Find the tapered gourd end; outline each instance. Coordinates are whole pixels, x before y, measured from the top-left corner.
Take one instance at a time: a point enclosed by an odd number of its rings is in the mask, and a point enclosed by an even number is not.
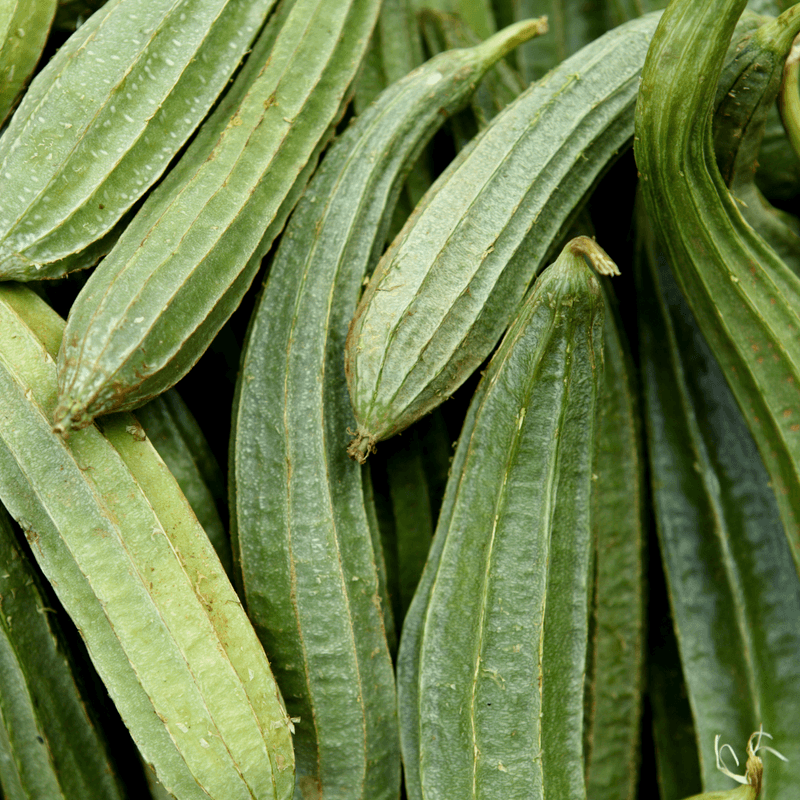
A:
[[[579,236],[569,241],[566,247],[572,254],[585,256],[589,261],[597,274],[605,276],[618,276],[621,274],[616,264],[608,255],[603,248],[592,239],[586,236]]]
[[[58,434],[66,439],[72,431],[76,431],[89,426],[93,422],[94,416],[88,412],[85,406],[78,402],[67,399],[61,401],[57,406],[54,413],[54,417],[53,432]]]
[[[350,457],[362,464],[364,464],[370,453],[376,452],[376,437],[360,428],[355,434],[348,447],[347,452]]]
[[[20,253],[14,252],[0,246],[0,281],[8,281],[12,280],[21,281],[25,281],[29,280],[33,277],[38,277],[37,272],[42,266],[31,261]]]

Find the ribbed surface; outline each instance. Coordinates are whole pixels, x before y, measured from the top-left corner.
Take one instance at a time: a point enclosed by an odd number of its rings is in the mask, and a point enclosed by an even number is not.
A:
[[[294,214],[272,264],[268,281],[252,321],[236,399],[232,483],[232,514],[236,520],[236,540],[247,607],[283,687],[289,713],[300,718],[295,739],[299,795],[329,798],[396,798],[399,791],[399,748],[394,681],[378,594],[378,572],[359,466],[347,457],[347,430],[353,422],[343,371],[343,342],[373,250],[382,242],[396,192],[415,155],[445,118],[441,110],[450,110],[465,102],[477,78],[514,38],[508,34],[471,51],[452,52],[433,60],[384,92],[330,150]]]
[[[154,764],[164,785],[178,797],[229,800],[290,798],[294,784],[289,723],[263,651],[208,541],[171,476],[131,416],[108,418],[103,436],[95,426],[73,436],[68,443],[50,430],[49,417],[56,399],[53,316],[32,293],[20,287],[5,286],[0,305],[0,391],[4,413],[0,420],[0,496],[30,538],[34,555],[84,637],[94,664],[146,760]],[[49,352],[23,320],[49,331]]]
[[[587,719],[585,723],[587,796],[593,800],[636,800],[638,789],[640,730],[644,677],[644,574],[645,505],[641,434],[636,381],[628,345],[607,301],[604,330],[604,371],[598,439],[598,452],[592,486],[592,526],[596,549],[594,589],[590,648],[591,658],[587,666]]]
[[[738,36],[744,27],[741,23],[745,18],[752,27],[765,19],[745,13],[737,28],[717,89],[717,103],[713,119],[714,150],[722,178],[738,202],[738,207],[744,218],[796,275],[800,275],[800,239],[796,225],[787,225],[788,215],[775,209],[761,194],[755,183],[756,170],[769,112],[774,109],[779,90],[784,80],[784,63],[786,59],[786,39],[799,24],[789,18],[773,19],[743,39]],[[735,49],[735,57],[730,59],[731,49]],[[800,6],[792,14],[800,15]]]
[[[190,412],[175,390],[171,390],[137,410],[136,416],[148,437],[180,486],[201,526],[211,542],[227,574],[232,576],[232,554],[229,534],[224,526],[215,500],[221,493],[224,497],[224,479],[206,439]],[[212,467],[210,476],[204,473],[204,465]]]
[[[627,24],[601,37],[536,84],[498,115],[478,139],[458,156],[425,197],[380,262],[363,297],[349,333],[347,355],[348,384],[361,433],[375,439],[388,438],[443,401],[487,357],[509,323],[535,273],[543,267],[552,247],[602,172],[631,139],[638,78],[657,17],[651,16]]]
[[[0,786],[7,800],[22,798],[47,798],[63,800],[80,797],[89,800],[121,800],[126,794],[115,776],[106,745],[89,716],[56,628],[56,618],[42,596],[37,579],[17,543],[5,511],[0,508],[0,730],[0,779]]]
[[[595,416],[602,371],[603,302],[595,279],[580,257],[565,253],[541,278],[489,366],[471,404],[459,442],[431,554],[405,624],[398,661],[398,682],[403,750],[409,798],[518,798],[585,799],[582,744],[589,554],[591,543],[589,504],[596,423]]]
[[[639,279],[641,356],[651,478],[660,546],[701,760],[704,789],[729,789],[733,783],[716,769],[714,739],[718,733],[741,755],[748,736],[761,725],[774,737],[773,746],[790,760],[789,764],[764,753],[764,796],[776,800],[793,800],[797,791],[796,770],[791,766],[800,759],[800,699],[794,688],[800,678],[800,587],[766,470],[731,392],[670,273],[663,254],[648,239]]]
[[[705,337],[735,395],[769,473],[796,565],[800,571],[800,338],[800,281],[743,219],[714,162],[710,118],[717,81],[734,27],[745,4],[742,0],[717,0],[701,3],[690,0],[675,0],[663,17],[647,59],[637,105],[635,153],[648,214],[667,249],[670,264]]]
[[[17,96],[32,73],[41,55],[52,24],[57,5],[56,0],[1,0],[0,5],[0,125],[5,120]]]
[[[134,203],[152,186],[210,109],[253,40],[275,0],[111,0],[77,30],[36,77],[0,141],[0,168],[4,189],[0,204],[0,278],[20,280],[54,277],[86,263],[80,253],[109,233]],[[89,265],[103,254],[99,251],[87,261]]]
[[[57,416],[65,428],[84,425],[98,413],[133,407],[170,387],[193,365],[238,304],[258,269],[259,261],[281,228],[304,186],[363,55],[379,6],[378,0],[297,0],[279,30],[264,32],[275,40],[260,74],[242,74],[231,89],[239,103],[227,102],[208,120],[185,155],[143,207],[113,250],[91,277],[71,311],[59,364],[60,401]]]

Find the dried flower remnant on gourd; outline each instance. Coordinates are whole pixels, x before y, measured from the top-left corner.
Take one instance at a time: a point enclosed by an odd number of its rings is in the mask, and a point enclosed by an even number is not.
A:
[[[757,754],[759,750],[770,752],[785,762],[789,760],[774,749],[762,743],[762,737],[773,739],[771,735],[763,731],[762,725],[758,731],[752,733],[748,740],[746,749],[747,757],[744,775],[735,774],[723,761],[723,752],[727,748],[733,757],[738,768],[739,760],[730,744],[719,746],[721,735],[715,736],[716,767],[724,774],[742,785],[733,790],[708,792],[688,798],[687,800],[755,800],[760,796],[762,784],[763,770],[763,762]]]

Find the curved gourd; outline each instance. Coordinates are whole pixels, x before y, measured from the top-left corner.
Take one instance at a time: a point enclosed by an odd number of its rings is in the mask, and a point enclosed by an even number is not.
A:
[[[283,688],[289,713],[296,718],[298,795],[344,798],[395,798],[399,790],[400,768],[395,686],[384,621],[389,612],[379,602],[380,555],[375,546],[361,468],[346,455],[347,427],[353,424],[343,371],[343,343],[364,276],[384,238],[394,199],[414,158],[449,112],[463,104],[484,71],[515,44],[540,30],[535,20],[500,33],[478,47],[441,54],[385,90],[331,148],[294,213],[273,260],[264,291],[251,322],[235,403],[230,482],[234,539],[246,605]]]
[[[664,244],[674,273],[743,413],[771,479],[796,567],[800,571],[800,342],[800,280],[742,217],[716,166],[711,137],[711,109],[726,50],[738,18],[745,4],[742,0],[715,0],[709,3],[675,0],[665,13],[647,57],[636,115],[635,153],[648,214]],[[782,17],[797,20],[797,5]],[[704,81],[686,80],[686,75],[704,75]],[[792,35],[785,38],[785,53],[791,48]]]
[[[781,86],[788,36],[800,32],[800,8],[791,15],[767,21],[752,32],[737,40],[733,57],[728,59],[719,82],[713,122],[714,147],[721,176],[730,189],[742,215],[792,271],[800,276],[800,223],[789,215],[772,207],[759,191],[755,181],[759,152],[764,137],[768,115],[773,108]]]

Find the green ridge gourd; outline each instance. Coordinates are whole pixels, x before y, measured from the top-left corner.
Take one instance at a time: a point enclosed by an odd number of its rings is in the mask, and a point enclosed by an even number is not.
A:
[[[700,752],[704,789],[723,789],[730,781],[717,771],[713,742],[718,733],[733,741],[744,741],[760,723],[774,736],[790,763],[773,763],[763,782],[770,800],[791,800],[796,794],[796,764],[800,756],[800,735],[796,722],[800,712],[800,699],[794,689],[800,677],[800,666],[794,655],[800,648],[800,582],[795,571],[768,476],[742,415],[672,276],[663,255],[652,240],[651,227],[641,222],[643,240],[637,287],[641,362],[654,512],[671,605]]]
[[[750,33],[732,44],[719,83],[713,122],[714,147],[721,176],[730,189],[744,218],[796,275],[800,273],[800,224],[786,212],[778,212],[762,195],[755,182],[759,151],[764,137],[768,114],[774,107],[781,84],[786,56],[786,43],[789,36],[800,32],[800,7],[796,6],[789,15],[767,21]]]
[[[360,303],[349,332],[344,364],[358,429],[350,452],[362,461],[378,441],[399,432],[446,399],[487,357],[509,324],[535,274],[542,269],[565,229],[600,176],[632,138],[634,107],[640,72],[658,14],[634,20],[604,35],[561,64],[497,115],[473,143],[461,152],[425,196],[380,261]]]
[[[0,5],[0,126],[11,111],[18,95],[34,70],[44,48],[56,10],[57,0],[1,0]]]
[[[88,267],[109,250],[119,230],[118,223],[159,178],[211,108],[255,38],[275,0],[110,0],[75,32],[35,78],[0,140],[0,171],[4,188],[0,202],[0,280],[25,280],[57,277],[75,268]]]
[[[102,433],[95,425],[75,434],[68,442],[51,430],[50,420],[57,394],[55,356],[64,324],[30,289],[7,282],[0,290],[0,499],[23,528],[36,560],[84,638],[93,663],[146,761],[154,765],[160,781],[179,800],[288,800],[294,788],[294,762],[289,719],[263,651],[211,545],[171,475],[131,414],[107,418]]]
[[[543,272],[486,370],[470,406],[458,444],[431,553],[403,629],[397,667],[403,753],[408,798],[508,798],[585,800],[583,749],[584,674],[588,631],[588,575],[591,545],[590,498],[597,425],[597,407],[603,372],[603,300],[598,282],[582,256],[601,252],[589,239],[572,240],[553,265]]]
[[[237,102],[223,102],[161,185],[152,193],[113,250],[95,270],[70,311],[59,363],[60,398],[55,415],[56,428],[64,432],[87,425],[96,415],[135,407],[172,386],[191,368],[238,305],[257,272],[261,260],[301,194],[341,110],[349,86],[363,57],[381,0],[295,0],[277,34],[265,64],[256,77],[242,75],[230,90]]]
[[[63,636],[53,613],[40,589],[38,578],[18,543],[5,510],[0,506],[0,795],[10,800],[72,800],[79,797],[88,800],[123,800],[127,795],[109,756],[110,747],[87,710],[87,699],[80,689],[72,665],[64,651]]]
[[[415,157],[449,112],[464,104],[482,74],[511,48],[541,30],[541,22],[528,21],[496,35],[478,47],[441,54],[386,89],[329,150],[293,215],[274,258],[264,291],[252,318],[235,400],[230,479],[234,543],[246,606],[274,668],[296,726],[297,798],[396,798],[399,792],[400,764],[394,680],[378,593],[380,553],[375,552],[361,468],[346,456],[347,427],[353,423],[342,365],[345,336],[367,268],[377,258],[400,186]]]
[[[603,285],[605,299],[603,392],[600,402],[597,461],[592,484],[592,527],[596,550],[594,591],[592,605],[590,660],[587,666],[587,717],[585,724],[586,795],[592,800],[635,800],[638,792],[638,770],[644,670],[644,604],[643,553],[645,504],[640,421],[633,361],[609,297],[611,286]]]
[[[637,108],[635,154],[648,215],[666,249],[671,266],[696,319],[738,402],[769,474],[796,566],[800,572],[800,338],[800,277],[794,274],[742,217],[716,166],[711,135],[711,111],[726,49],[745,3],[741,0],[716,0],[706,3],[674,0],[665,13],[647,56]],[[796,12],[791,9],[782,16],[789,20]],[[705,80],[686,79],[701,74]],[[788,36],[786,53],[792,44]]]

